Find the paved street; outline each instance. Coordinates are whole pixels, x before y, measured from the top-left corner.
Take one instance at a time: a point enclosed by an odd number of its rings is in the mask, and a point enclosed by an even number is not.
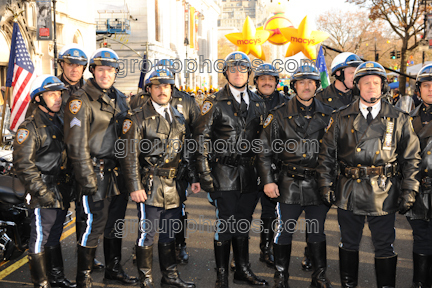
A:
[[[207,225],[201,225],[204,231],[191,233],[187,241],[190,257],[189,264],[179,267],[182,279],[194,281],[197,287],[213,287],[215,279],[215,264],[213,254],[213,233],[208,232],[214,222],[214,208],[208,203],[206,193],[200,193],[190,197],[187,202],[187,210],[189,214],[189,219],[194,219],[199,223],[199,218],[207,220]],[[404,216],[398,215],[396,225],[397,240],[395,244],[395,250],[399,255],[397,273],[397,287],[410,287],[412,276],[412,236],[410,227]],[[19,257],[0,266],[0,287],[15,287],[32,286],[27,260],[26,253]],[[340,288],[338,266],[338,252],[339,232],[336,217],[336,209],[330,209],[326,224],[328,260],[328,276],[335,286]],[[370,233],[366,224],[362,241],[360,257],[359,287],[376,287],[374,268],[374,256]],[[309,287],[311,272],[301,271],[300,264],[304,249],[304,233],[298,231],[294,237],[290,271],[290,287]],[[127,235],[124,235],[122,263],[126,272],[136,277],[137,272],[132,262],[132,255],[136,234],[135,229],[129,229],[137,226],[133,220],[136,219],[136,205],[131,201],[128,206],[127,219],[132,219],[126,223]],[[75,278],[76,264],[75,222],[68,225],[63,233],[62,244],[66,274],[69,279]],[[257,260],[259,256],[259,234],[251,232],[250,258],[254,272],[267,280],[273,286],[273,271]],[[103,273],[95,271],[92,275],[96,287],[126,287],[110,284],[104,284],[103,279]],[[154,270],[153,274],[156,287],[159,287],[160,275],[157,249],[155,245],[154,252]],[[102,244],[97,250],[97,258],[103,262],[103,249]],[[253,219],[259,219],[261,208],[259,203]],[[232,272],[230,278],[230,287],[249,287],[244,285],[237,285],[232,283]]]

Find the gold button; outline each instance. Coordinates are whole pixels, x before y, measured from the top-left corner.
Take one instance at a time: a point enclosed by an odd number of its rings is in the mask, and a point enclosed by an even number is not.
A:
[[[116,123],[118,123],[118,120],[116,120]]]
[[[375,183],[375,181],[371,181],[371,185],[374,185]]]
[[[306,158],[306,154],[301,155],[304,157],[302,158]]]
[[[63,170],[66,168],[63,166],[61,166],[60,169]]]
[[[150,178],[153,178],[153,175],[150,175]]]
[[[332,102],[332,98],[329,98],[328,101],[331,102]]]
[[[296,170],[296,167],[293,167],[293,170]]]
[[[410,117],[410,120],[413,120],[413,117]]]
[[[182,101],[182,98],[179,98],[179,101]]]
[[[145,96],[141,96],[142,100],[144,97]]]
[[[228,100],[227,105],[231,105],[231,101],[229,101]]]
[[[108,171],[111,171],[111,169],[108,169]]]
[[[260,131],[257,131],[258,135]]]
[[[256,103],[256,107],[259,107],[259,105],[260,104]]]
[[[303,140],[303,143],[306,143],[306,140]]]
[[[319,142],[322,143],[322,139],[320,139]]]
[[[370,166],[373,168],[375,168],[375,165]]]
[[[358,153],[359,152],[361,151],[361,148],[358,148],[356,149]]]
[[[428,169],[426,169],[423,171],[427,173],[428,171]]]
[[[237,113],[234,113],[234,116],[237,116]]]
[[[380,151],[376,151],[375,153],[376,155],[380,154]]]
[[[166,158],[165,163],[169,163],[169,160],[167,159]]]
[[[155,116],[153,116],[150,118],[154,120],[155,118]]]
[[[357,183],[361,183],[361,179],[357,179]]]
[[[358,164],[357,167],[361,167],[361,164]]]
[[[354,133],[354,129],[351,129],[351,132]]]
[[[390,117],[388,117],[387,120],[390,121]]]
[[[428,151],[427,154],[430,155],[431,153],[431,151]]]
[[[56,135],[53,135],[52,138],[55,139],[56,139]]]
[[[290,177],[294,178],[296,176],[293,175]]]
[[[289,116],[289,119],[292,119],[292,116]]]
[[[179,164],[181,161],[181,159],[179,159]]]
[[[350,118],[350,115],[348,115],[348,118]]]

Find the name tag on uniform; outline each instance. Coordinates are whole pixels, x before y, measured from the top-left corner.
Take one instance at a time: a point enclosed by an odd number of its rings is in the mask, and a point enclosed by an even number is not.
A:
[[[391,150],[392,138],[394,127],[394,122],[390,120],[387,120],[386,128],[386,132],[384,140],[383,148],[381,149],[386,150]]]

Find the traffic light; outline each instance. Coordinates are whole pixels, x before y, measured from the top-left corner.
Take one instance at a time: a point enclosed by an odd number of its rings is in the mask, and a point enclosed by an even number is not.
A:
[[[398,59],[401,58],[401,52],[399,49],[396,54],[396,58]]]
[[[396,59],[396,53],[394,50],[390,52],[390,59]]]

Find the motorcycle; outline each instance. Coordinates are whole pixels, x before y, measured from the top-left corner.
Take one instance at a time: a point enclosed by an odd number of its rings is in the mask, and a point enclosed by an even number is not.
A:
[[[13,147],[12,147],[14,135],[4,135],[3,140],[4,145],[0,152],[0,261],[6,261],[19,256],[27,249],[30,237],[30,225],[29,210],[25,202],[25,188],[20,181],[13,173]],[[72,212],[68,211],[65,222],[63,224],[64,226],[72,221]]]

